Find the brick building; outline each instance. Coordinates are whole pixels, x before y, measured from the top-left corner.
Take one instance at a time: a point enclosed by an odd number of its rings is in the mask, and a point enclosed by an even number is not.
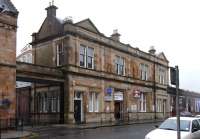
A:
[[[54,88],[53,91],[45,91],[45,87],[34,93],[40,93],[39,97],[34,97],[35,101],[31,102],[32,108],[37,109],[32,111],[37,111],[41,114],[45,113],[49,115],[53,114],[53,106],[57,112],[63,113],[65,122],[77,123],[100,122],[104,121],[127,120],[163,118],[169,115],[169,96],[167,92],[168,78],[168,61],[163,53],[156,54],[153,46],[148,53],[124,43],[120,42],[120,35],[116,29],[110,37],[103,35],[92,22],[90,19],[86,19],[79,22],[75,23],[70,19],[61,20],[56,17],[57,6],[51,5],[46,8],[47,12],[47,16],[45,19],[38,32],[32,34],[33,40],[32,39],[33,64],[51,67],[59,68],[63,73],[65,81],[64,86],[64,97],[60,97],[59,88]],[[56,101],[47,101],[49,98]],[[32,94],[33,96],[37,96],[36,94]]]
[[[18,12],[17,10],[11,2],[10,0],[0,0],[0,117],[3,117],[4,119],[13,118],[15,117],[16,105],[15,87],[16,83],[16,38],[17,22]]]

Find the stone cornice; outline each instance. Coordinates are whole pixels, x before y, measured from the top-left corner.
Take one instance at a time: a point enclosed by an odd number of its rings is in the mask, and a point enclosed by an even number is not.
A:
[[[97,79],[101,79],[110,81],[114,81],[118,82],[132,84],[147,87],[153,88],[154,86],[154,82],[152,81],[145,81],[133,78],[134,77],[122,76],[102,71],[99,71],[87,69],[72,65],[70,65],[66,66],[60,67],[63,72],[69,74],[69,75],[71,74],[83,76],[87,77],[91,77]],[[167,85],[162,85],[158,84],[160,85],[156,85],[156,89],[167,90]]]
[[[0,28],[3,28],[8,30],[12,30],[16,31],[17,27],[16,25],[13,25],[5,22],[1,20],[0,21]]]
[[[0,67],[7,67],[12,68],[16,68],[16,65],[12,64],[2,63],[0,63]]]

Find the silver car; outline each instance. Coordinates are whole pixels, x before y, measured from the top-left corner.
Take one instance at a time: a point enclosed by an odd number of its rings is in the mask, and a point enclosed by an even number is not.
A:
[[[145,139],[177,139],[177,122],[176,117],[171,117],[166,120],[156,129],[148,133],[145,137]],[[180,123],[181,139],[200,139],[200,118],[190,117],[180,117]]]

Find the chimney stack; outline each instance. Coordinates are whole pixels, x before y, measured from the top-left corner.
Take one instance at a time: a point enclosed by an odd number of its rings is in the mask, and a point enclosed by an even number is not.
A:
[[[115,29],[114,31],[113,29],[113,34],[111,35],[111,39],[112,39],[119,42],[120,40],[120,36],[122,35],[119,34],[117,29]]]
[[[31,37],[32,35],[32,42],[36,41],[37,39],[37,33],[33,32],[35,33],[32,33]]]
[[[151,46],[149,50],[149,53],[153,55],[155,55],[156,50],[155,50],[154,46]]]
[[[48,7],[44,10],[47,10],[47,17],[54,17],[52,16],[56,17],[56,11],[58,8],[54,5],[54,1],[53,0],[51,4],[51,2],[49,3],[49,7]]]

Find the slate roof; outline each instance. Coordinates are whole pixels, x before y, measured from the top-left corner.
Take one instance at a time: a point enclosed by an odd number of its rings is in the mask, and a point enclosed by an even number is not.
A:
[[[0,0],[0,12],[4,11],[8,13],[12,13],[14,15],[18,15],[18,11],[10,0]]]

